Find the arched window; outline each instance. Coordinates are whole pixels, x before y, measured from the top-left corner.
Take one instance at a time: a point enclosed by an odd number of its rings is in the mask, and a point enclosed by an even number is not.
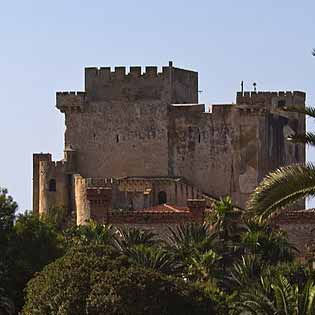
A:
[[[56,180],[54,179],[50,179],[49,184],[49,191],[51,192],[55,192],[56,190]]]
[[[167,201],[167,195],[165,191],[160,191],[158,195],[159,204],[165,204]]]

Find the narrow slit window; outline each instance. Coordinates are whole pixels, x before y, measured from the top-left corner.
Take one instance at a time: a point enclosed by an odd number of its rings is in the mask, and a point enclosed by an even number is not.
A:
[[[119,136],[117,133],[116,138],[116,143],[119,143],[119,139],[120,141]]]

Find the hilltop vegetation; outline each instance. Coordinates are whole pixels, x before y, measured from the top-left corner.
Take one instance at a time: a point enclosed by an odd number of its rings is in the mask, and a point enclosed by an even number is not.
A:
[[[16,216],[17,204],[2,189],[0,197],[1,230],[0,239],[1,252],[0,271],[1,278],[0,301],[0,314],[17,314],[20,310],[24,315],[73,314],[266,314],[315,314],[315,275],[308,265],[299,263],[296,257],[296,250],[291,246],[283,232],[273,229],[268,223],[245,217],[243,213],[233,209],[230,198],[226,198],[217,203],[212,214],[203,225],[193,224],[181,225],[174,229],[170,229],[167,241],[161,240],[151,232],[134,229],[120,229],[91,222],[85,226],[72,226],[62,231],[59,224],[50,218],[43,220],[29,213]]]

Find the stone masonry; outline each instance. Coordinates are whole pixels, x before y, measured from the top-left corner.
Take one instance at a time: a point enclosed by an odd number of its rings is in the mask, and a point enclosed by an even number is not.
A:
[[[92,217],[98,217],[97,213],[91,213],[91,202],[96,210],[93,194],[96,187],[104,196],[107,207],[113,209],[138,210],[164,203],[187,206],[187,199],[214,198],[230,195],[236,206],[244,207],[249,195],[268,172],[287,164],[305,162],[305,145],[287,143],[285,139],[289,134],[305,132],[305,119],[302,115],[282,112],[282,107],[290,105],[305,106],[305,92],[238,92],[235,103],[210,106],[207,112],[204,104],[198,104],[198,72],[176,68],[171,63],[159,72],[157,67],[146,67],[144,73],[140,67],[131,67],[127,74],[125,67],[105,68],[85,68],[85,92],[56,92],[56,107],[65,117],[65,155],[62,161],[53,162],[51,154],[33,154],[33,210],[37,213],[45,213],[57,206],[63,206],[76,215],[78,225]]]

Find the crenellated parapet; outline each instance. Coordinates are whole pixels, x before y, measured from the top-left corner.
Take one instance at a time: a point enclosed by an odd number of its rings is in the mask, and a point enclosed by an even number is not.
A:
[[[57,92],[56,95],[56,106],[60,111],[64,113],[67,112],[80,112],[84,111],[85,105],[86,107],[87,97],[85,92]]]
[[[198,96],[198,76],[197,72],[175,68],[170,61],[169,66],[162,67],[162,71],[158,71],[158,67],[154,66],[145,66],[144,72],[140,66],[134,66],[130,67],[128,73],[125,67],[115,67],[113,70],[109,67],[100,67],[102,68],[90,67],[85,69],[85,90],[88,95],[90,101],[142,101],[153,100],[164,101],[170,103],[193,103],[197,102]]]
[[[87,85],[90,81],[99,80],[104,82],[108,81],[123,80],[130,80],[133,78],[140,78],[144,79],[149,78],[153,78],[170,79],[170,71],[171,67],[162,67],[162,71],[158,71],[158,66],[146,66],[142,72],[142,66],[131,66],[128,72],[126,67],[122,66],[112,68],[110,67],[91,67],[85,68],[85,78]]]
[[[237,92],[236,103],[238,105],[266,106],[264,107],[269,108],[279,108],[287,106],[296,105],[302,105],[305,103],[306,93],[299,91],[290,91],[268,92],[251,92],[245,91],[247,92]]]

